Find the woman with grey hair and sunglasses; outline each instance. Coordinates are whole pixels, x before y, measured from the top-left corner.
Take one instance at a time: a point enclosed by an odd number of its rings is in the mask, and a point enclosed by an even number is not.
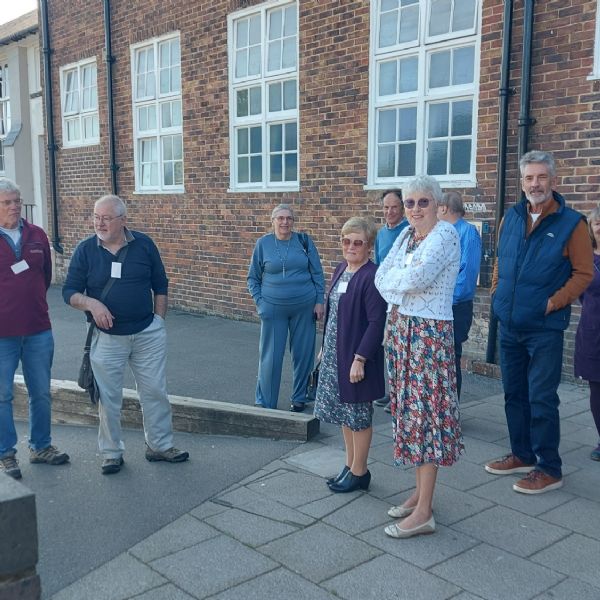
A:
[[[307,382],[313,366],[316,329],[315,321],[323,317],[324,279],[319,254],[310,235],[293,231],[295,218],[292,208],[289,204],[280,204],[273,209],[271,217],[274,232],[263,236],[256,242],[247,278],[248,288],[255,302],[261,322],[258,377],[255,400],[255,405],[267,408],[277,408],[286,341],[289,333],[293,372],[293,390],[291,396],[291,412],[301,412],[305,411]]]
[[[401,233],[376,274],[375,284],[388,304],[388,320],[386,328],[386,349],[393,423],[394,461],[398,466],[409,464],[416,466],[416,489],[402,504],[391,508],[387,513],[399,521],[385,528],[385,534],[395,538],[404,538],[435,532],[435,521],[431,510],[438,466],[451,466],[464,450],[459,421],[454,354],[452,298],[460,260],[460,243],[458,234],[451,224],[437,219],[437,208],[442,196],[439,184],[430,176],[418,176],[402,188],[404,206],[410,226]]]

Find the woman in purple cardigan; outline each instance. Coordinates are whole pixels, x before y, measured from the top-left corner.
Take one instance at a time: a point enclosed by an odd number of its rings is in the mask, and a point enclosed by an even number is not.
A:
[[[335,270],[327,298],[324,342],[321,354],[321,365],[315,405],[315,416],[324,422],[341,425],[346,450],[346,464],[337,477],[326,481],[333,492],[344,493],[359,489],[368,490],[371,475],[366,466],[372,435],[372,401],[384,395],[384,355],[382,343],[386,314],[386,304],[374,285],[376,267],[369,257],[377,232],[376,225],[368,219],[356,217],[346,222],[342,229],[341,238],[344,260]]]

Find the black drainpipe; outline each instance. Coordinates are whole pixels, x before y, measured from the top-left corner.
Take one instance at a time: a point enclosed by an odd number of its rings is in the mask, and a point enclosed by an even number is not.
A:
[[[43,52],[44,74],[44,98],[46,117],[47,147],[48,153],[48,167],[53,218],[53,230],[52,245],[56,252],[63,254],[64,250],[60,243],[58,209],[58,197],[57,188],[55,155],[57,148],[55,141],[53,118],[51,63],[50,31],[49,26],[47,0],[40,0]]]
[[[528,151],[529,131],[530,126],[535,124],[536,120],[530,117],[530,101],[531,67],[533,36],[534,14],[534,0],[525,0],[524,5],[524,20],[523,45],[521,87],[520,107],[520,111],[518,123],[519,127],[518,160]],[[520,172],[519,177],[518,189],[520,189]]]
[[[493,259],[495,259],[495,251],[499,226],[504,213],[506,180],[507,145],[508,129],[508,113],[510,96],[514,94],[514,89],[509,87],[512,35],[513,0],[505,0],[504,4],[503,23],[501,77],[499,93],[500,98],[499,117],[498,151],[495,222],[493,246]],[[498,320],[490,308],[490,316],[486,354],[486,363],[495,363]]]
[[[113,99],[113,64],[115,60],[112,54],[111,22],[110,13],[110,0],[104,0],[104,20],[105,42],[106,79],[107,91],[108,120],[109,136],[109,148],[111,181],[111,190],[114,195],[118,195],[117,173],[119,166],[116,162],[115,137]]]

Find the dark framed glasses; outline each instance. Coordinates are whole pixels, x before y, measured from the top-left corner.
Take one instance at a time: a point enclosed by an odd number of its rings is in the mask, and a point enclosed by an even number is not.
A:
[[[342,245],[345,247],[354,246],[352,247],[358,248],[362,247],[366,242],[364,240],[358,239],[352,240],[348,238],[342,238]]]
[[[404,207],[408,209],[413,209],[416,205],[420,208],[424,209],[428,207],[430,203],[430,199],[422,197],[415,201],[414,199],[410,198],[403,201]]]

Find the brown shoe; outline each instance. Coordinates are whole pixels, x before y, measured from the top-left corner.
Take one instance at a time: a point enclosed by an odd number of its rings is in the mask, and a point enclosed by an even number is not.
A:
[[[526,464],[514,455],[510,454],[496,461],[491,462],[485,465],[485,470],[490,473],[498,475],[505,475],[519,473],[528,473],[534,469],[535,465],[531,464]]]
[[[556,478],[536,469],[531,471],[528,475],[513,485],[513,490],[521,493],[530,494],[538,494],[560,488],[563,484],[562,478]]]

